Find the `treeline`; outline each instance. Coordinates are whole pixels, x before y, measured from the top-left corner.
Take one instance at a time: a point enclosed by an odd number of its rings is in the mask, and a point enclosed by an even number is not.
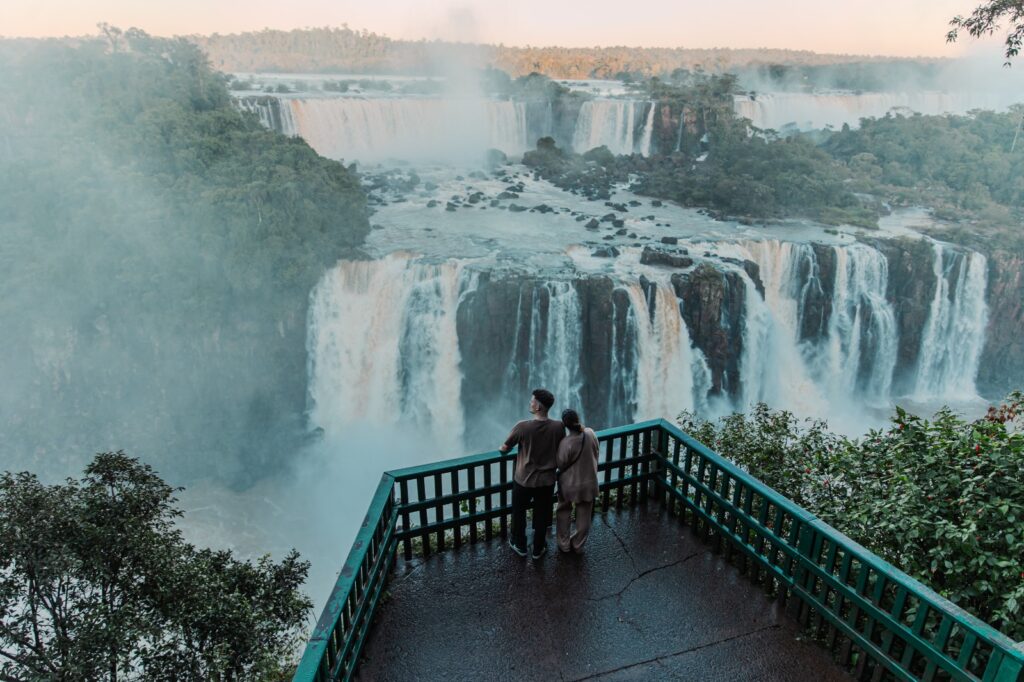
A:
[[[107,27],[106,37],[71,46],[58,42],[18,43],[0,52],[0,88],[5,94],[0,112],[0,291],[0,377],[0,456],[5,468],[24,467],[45,475],[64,475],[90,453],[125,447],[177,480],[208,476],[241,484],[274,471],[303,438],[306,394],[305,326],[309,292],[324,270],[362,241],[369,230],[365,197],[357,176],[337,162],[319,157],[305,142],[275,134],[233,107],[222,75],[212,70],[198,48],[186,40],[163,40]]]
[[[208,53],[214,67],[229,72],[290,72],[433,75],[446,74],[445,64],[458,63],[497,67],[516,77],[537,72],[553,78],[614,78],[622,76],[646,77],[668,74],[679,68],[703,68],[710,72],[723,72],[750,65],[823,65],[883,61],[876,58],[844,55],[824,55],[807,51],[768,49],[706,49],[607,47],[579,48],[543,47],[514,47],[432,41],[396,40],[370,32],[343,28],[312,28],[287,31],[266,29],[262,31],[228,35],[190,36],[191,40]]]

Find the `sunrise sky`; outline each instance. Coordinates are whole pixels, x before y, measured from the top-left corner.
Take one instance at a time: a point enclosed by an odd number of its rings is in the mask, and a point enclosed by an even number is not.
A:
[[[1,0],[0,5],[0,36],[53,36],[94,34],[96,22],[105,21],[123,28],[136,26],[156,35],[227,33],[273,28],[285,29],[345,24],[398,38],[440,38],[511,45],[715,47],[768,47],[812,50],[817,52],[917,56],[956,56],[971,48],[971,40],[950,47],[944,39],[950,17],[968,13],[981,0],[629,0],[454,0],[415,1],[409,0],[149,0]]]

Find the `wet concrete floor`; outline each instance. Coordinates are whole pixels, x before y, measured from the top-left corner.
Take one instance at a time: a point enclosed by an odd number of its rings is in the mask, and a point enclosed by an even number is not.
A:
[[[549,553],[537,561],[515,555],[499,537],[411,562],[399,561],[367,641],[357,676],[362,680],[567,680],[816,681],[849,680],[821,646],[801,638],[791,621],[778,605],[654,503],[597,516],[584,556],[560,554],[549,536]]]

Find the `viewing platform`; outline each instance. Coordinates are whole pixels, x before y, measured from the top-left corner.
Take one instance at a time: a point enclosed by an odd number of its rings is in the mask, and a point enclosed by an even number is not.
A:
[[[599,432],[601,493],[585,555],[560,554],[549,536],[549,554],[535,561],[515,555],[507,546],[513,454],[489,453],[384,473],[366,518],[296,672],[294,681],[447,679],[546,680],[756,680],[939,679],[1024,682],[1024,656],[1011,641],[835,530],[662,419]]]

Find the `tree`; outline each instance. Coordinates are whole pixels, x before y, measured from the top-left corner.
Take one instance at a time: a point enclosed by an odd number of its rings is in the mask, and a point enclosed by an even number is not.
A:
[[[1018,55],[1024,42],[1024,0],[990,0],[975,9],[969,17],[959,15],[950,21],[952,28],[947,34],[947,42],[954,42],[958,39],[960,30],[966,30],[971,36],[976,38],[986,35],[991,35],[1007,20],[1009,24],[1005,42],[1005,56],[1009,66],[1010,60]]]
[[[267,557],[254,562],[240,561],[226,551],[200,550],[184,541],[174,522],[183,514],[175,507],[175,490],[141,462],[118,452],[97,454],[81,480],[67,480],[65,484],[45,485],[32,473],[4,473],[0,480],[0,680],[104,680],[281,679],[283,665],[294,653],[311,602],[299,591],[309,567],[294,551],[277,564]]]

